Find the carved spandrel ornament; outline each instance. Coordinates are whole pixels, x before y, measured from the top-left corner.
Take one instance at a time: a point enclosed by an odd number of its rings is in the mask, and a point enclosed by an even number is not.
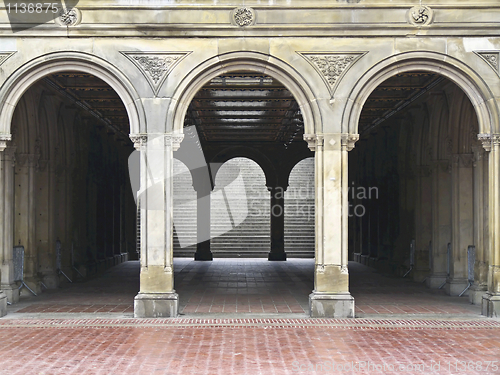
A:
[[[335,91],[341,79],[353,65],[368,52],[329,52],[325,53],[303,52],[296,52],[310,63],[320,75],[328,88],[331,96],[333,97]]]
[[[147,80],[155,95],[156,96],[170,72],[191,52],[120,52],[126,57],[138,68]]]
[[[426,26],[430,25],[433,21],[434,15],[434,11],[430,7],[422,5],[412,7],[407,14],[407,21],[411,24],[415,26]]]
[[[0,65],[1,65],[9,58],[17,52],[0,52]]]
[[[255,12],[252,8],[248,7],[243,7],[241,8],[237,8],[232,11],[232,17],[233,21],[237,26],[241,27],[250,26],[254,24],[256,19]]]
[[[474,53],[480,57],[482,59],[494,70],[496,74],[500,77],[500,51],[474,51]]]

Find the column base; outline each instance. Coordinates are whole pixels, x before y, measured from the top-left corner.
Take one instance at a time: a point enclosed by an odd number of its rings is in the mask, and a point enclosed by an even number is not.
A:
[[[286,261],[287,259],[286,253],[284,252],[270,252],[268,255],[268,260],[271,261]]]
[[[211,251],[207,252],[196,252],[194,258],[195,261],[212,261],[213,259],[213,255]]]
[[[0,317],[2,317],[6,315],[7,313],[7,298],[6,294],[2,291],[0,291]]]
[[[437,289],[441,287],[446,284],[446,282],[447,276],[445,275],[439,276],[441,275],[431,275],[426,281],[426,286],[429,288],[433,289]]]
[[[481,305],[483,296],[487,293],[487,286],[479,285],[472,285],[469,290],[469,302],[472,304],[477,305]]]
[[[178,313],[178,294],[174,292],[170,293],[139,293],[134,300],[134,318],[147,318],[170,317],[177,317]]]
[[[483,295],[482,300],[482,315],[484,315],[488,317],[495,317],[495,318],[500,316],[500,295],[496,295],[489,293],[487,293]]]
[[[461,294],[467,287],[469,283],[467,279],[448,279],[446,284],[445,287],[445,293],[451,296],[457,296]],[[463,295],[468,296],[468,291]]]
[[[7,301],[12,304],[17,303],[19,300],[20,295],[19,292],[19,287],[15,284],[8,284],[6,285],[1,285],[1,289],[5,294],[7,297]]]
[[[45,274],[42,281],[47,288],[50,289],[54,289],[58,288],[59,284],[59,281],[56,273],[55,272],[51,272],[46,274]]]
[[[24,281],[27,286],[35,293],[38,295],[42,293],[42,287],[38,278],[33,277],[29,277],[24,280]],[[20,294],[23,295],[33,295],[28,289],[23,286],[24,287],[20,289]]]
[[[349,293],[333,294],[314,292],[309,295],[309,312],[311,318],[355,318],[355,304],[354,299]]]

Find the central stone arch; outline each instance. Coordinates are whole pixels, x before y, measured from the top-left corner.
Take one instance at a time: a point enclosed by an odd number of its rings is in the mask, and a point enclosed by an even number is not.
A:
[[[232,52],[214,57],[200,64],[187,75],[179,85],[174,94],[168,111],[166,129],[175,133],[183,133],[184,119],[189,105],[198,91],[211,80],[221,74],[245,70],[263,73],[281,82],[292,94],[300,107],[304,121],[304,134],[314,134],[322,132],[322,125],[320,111],[314,94],[308,84],[292,66],[272,56],[255,52]]]

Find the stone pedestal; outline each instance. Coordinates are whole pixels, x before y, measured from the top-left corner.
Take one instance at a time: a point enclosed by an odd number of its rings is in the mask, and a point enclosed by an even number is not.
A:
[[[448,279],[445,288],[446,293],[451,296],[457,296],[463,292],[467,287],[469,284],[468,279],[464,278],[455,278],[453,279]],[[468,295],[468,290],[464,295]]]
[[[2,285],[1,288],[7,297],[8,301],[11,303],[17,303],[19,300],[19,290],[17,284],[13,283],[15,284],[10,284]]]
[[[0,291],[0,317],[2,317],[6,315],[7,313],[7,298],[6,294],[2,291]]]
[[[441,275],[437,274],[429,277],[426,281],[426,285],[428,288],[435,289],[439,288],[445,284],[447,278],[448,277],[444,274]]]
[[[477,305],[481,305],[482,303],[483,297],[487,292],[487,287],[484,285],[472,285],[469,290],[468,292],[469,296],[469,300],[471,304]]]
[[[329,293],[314,292],[309,295],[309,313],[312,318],[355,318],[355,305],[354,298],[348,293],[331,294]]]
[[[177,317],[178,313],[178,294],[174,292],[170,293],[139,293],[134,300],[134,318],[148,318],[171,317]]]
[[[482,315],[484,315],[488,317],[496,317],[500,316],[500,295],[496,295],[489,293],[487,293],[483,295],[482,300]]]

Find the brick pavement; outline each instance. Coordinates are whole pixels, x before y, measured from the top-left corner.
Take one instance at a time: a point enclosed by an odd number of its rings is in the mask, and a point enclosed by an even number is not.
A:
[[[9,307],[9,315],[0,319],[0,340],[2,347],[0,374],[295,374],[320,373],[353,374],[500,374],[500,320],[480,317],[478,306],[468,305],[467,298],[449,297],[442,291],[432,291],[417,283],[404,279],[385,276],[361,265],[350,264],[352,292],[356,299],[357,316],[365,315],[371,319],[306,319],[307,297],[312,289],[313,261],[305,259],[280,262],[242,259],[219,259],[213,262],[196,262],[186,259],[175,259],[176,285],[185,318],[167,319],[132,319],[132,300],[138,289],[138,262],[129,262],[114,268],[98,278],[44,293],[38,297],[23,297],[21,303]]]
[[[156,319],[30,320],[0,319],[0,340],[3,344],[0,365],[0,374],[239,374],[295,374],[299,373],[376,374],[498,374],[500,347],[500,322],[494,320],[474,321],[377,320],[355,319],[229,319],[215,320],[193,319]]]

